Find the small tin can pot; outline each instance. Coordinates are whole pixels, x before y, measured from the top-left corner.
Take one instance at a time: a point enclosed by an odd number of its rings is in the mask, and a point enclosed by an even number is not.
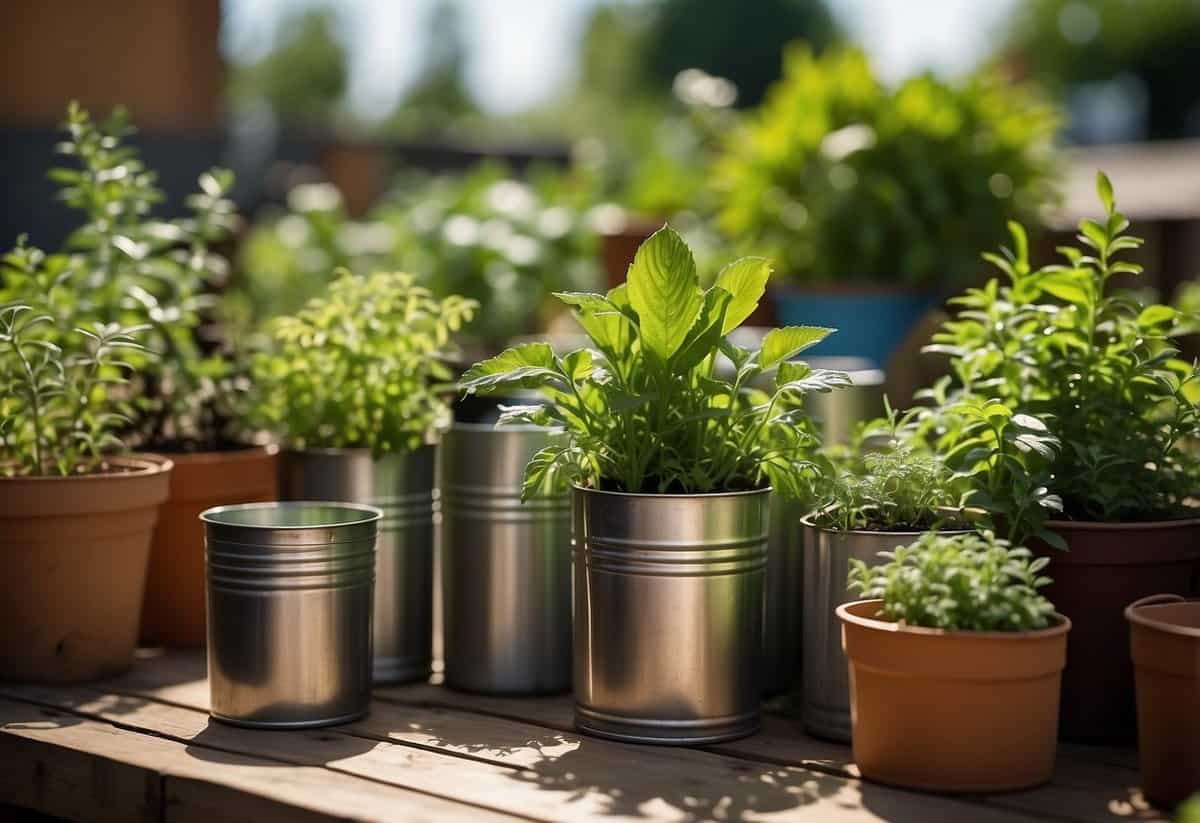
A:
[[[768,490],[690,495],[625,494],[576,487],[572,500],[575,723],[579,731],[628,742],[690,745],[728,740],[751,734],[759,728],[764,572],[767,562]]]
[[[874,567],[884,561],[877,554],[915,541],[922,533],[913,531],[838,531],[816,527],[804,520],[803,619],[803,681],[802,722],[807,731],[822,738],[848,743],[851,739],[850,690],[847,658],[843,649],[841,623],[836,615],[837,606],[856,601],[859,596],[847,590],[848,563],[852,557]]]
[[[568,495],[520,501],[525,465],[538,450],[551,443],[555,435],[542,427],[456,423],[443,438],[441,461],[441,535],[445,638],[445,681],[448,686],[466,691],[502,694],[540,694],[567,691],[571,682],[570,504]]]
[[[799,502],[772,492],[769,503],[768,563],[765,577],[763,603],[764,609],[762,675],[763,696],[768,697],[789,691],[798,684],[801,668],[801,652],[799,646],[802,628],[801,594],[804,557],[804,528],[800,522],[806,508]]]
[[[245,504],[210,508],[199,515],[205,527],[205,555],[208,613],[208,670],[213,718],[237,725],[266,728],[300,728],[344,723],[366,714],[371,696],[371,624],[377,526],[382,512],[370,506],[333,503],[294,502]]]
[[[337,500],[377,506],[383,513],[378,536],[374,623],[374,681],[382,683],[403,683],[427,679],[432,671],[434,560],[434,536],[438,507],[437,490],[434,484],[436,447],[425,446],[413,451],[391,454],[376,458],[367,449],[319,449],[284,453],[281,488],[285,500]]]

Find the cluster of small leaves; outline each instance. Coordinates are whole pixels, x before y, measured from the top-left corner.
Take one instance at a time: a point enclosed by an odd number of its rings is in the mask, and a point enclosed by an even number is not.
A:
[[[846,278],[927,287],[973,280],[980,270],[978,250],[999,244],[1005,219],[1033,219],[1053,197],[1054,143],[1058,114],[1026,89],[987,75],[951,84],[927,74],[914,77],[892,90],[876,76],[862,51],[837,49],[817,56],[800,43],[785,52],[783,76],[743,129],[730,129],[726,150],[717,161],[713,176],[722,206],[718,220],[725,233],[776,259],[786,276],[809,282],[843,282]]]
[[[113,325],[147,325],[143,338],[150,356],[135,353],[128,359],[136,367],[135,410],[124,437],[138,445],[167,449],[214,448],[231,437],[242,408],[238,399],[246,384],[230,357],[204,353],[199,333],[213,302],[208,288],[228,276],[228,262],[212,248],[227,236],[235,221],[234,206],[227,196],[233,181],[231,172],[215,169],[199,177],[199,191],[187,197],[188,216],[172,220],[158,220],[152,213],[163,198],[155,177],[125,140],[134,131],[120,108],[104,123],[94,122],[85,110],[72,103],[65,124],[68,138],[59,144],[58,152],[74,161],[71,167],[53,169],[49,176],[61,186],[60,197],[69,207],[82,213],[84,221],[70,236],[64,253],[47,256],[20,245],[4,260],[2,299],[30,304],[54,317],[56,329]],[[69,333],[55,342],[69,352],[78,341]]]
[[[542,449],[527,468],[525,496],[561,488],[568,482],[634,493],[698,493],[774,487],[780,494],[803,496],[814,464],[806,457],[813,444],[804,409],[792,402],[812,391],[827,391],[850,382],[845,373],[816,369],[791,358],[825,338],[833,330],[819,327],[786,327],[770,331],[757,352],[740,348],[725,338],[758,306],[771,270],[764,258],[743,258],[724,267],[711,288],[702,291],[690,249],[674,231],[664,226],[639,248],[624,284],[604,294],[563,293],[557,296],[569,306],[595,346],[559,356],[544,342],[517,346],[470,368],[460,384],[466,393],[537,389],[549,404],[508,409],[501,421],[557,426],[568,432],[565,442]],[[714,370],[719,351],[729,358],[735,371],[732,381],[719,378]],[[771,394],[753,387],[757,379],[776,371],[775,385]]]
[[[1200,368],[1179,359],[1172,338],[1179,328],[1179,311],[1164,305],[1140,305],[1132,297],[1113,292],[1109,282],[1115,275],[1137,275],[1142,268],[1120,259],[1121,253],[1140,247],[1141,240],[1126,234],[1128,221],[1115,207],[1111,185],[1102,173],[1097,184],[1106,219],[1081,221],[1078,238],[1082,248],[1060,247],[1065,263],[1031,269],[1025,233],[1018,224],[1009,224],[1015,246],[1000,255],[986,255],[1006,276],[955,300],[964,309],[938,333],[929,349],[951,355],[959,388],[935,390],[935,400],[1023,430],[1010,441],[1020,449],[1002,460],[1012,476],[1030,478],[1028,491],[1050,510],[1060,509],[1072,519],[1107,522],[1154,520],[1181,516],[1185,499],[1195,491],[1196,457],[1182,446],[1200,434],[1200,415],[1190,397],[1198,387]],[[948,426],[942,417],[941,448],[972,464],[977,428]],[[995,502],[1009,481],[999,477],[983,491]],[[1028,509],[1003,512],[1014,519],[1028,513]]]
[[[450,412],[444,396],[454,376],[447,363],[455,351],[450,336],[469,322],[477,306],[474,301],[453,295],[438,301],[408,273],[376,273],[363,278],[343,269],[329,287],[327,297],[311,299],[296,315],[281,317],[270,323],[271,342],[268,350],[256,354],[251,365],[256,387],[252,420],[279,435],[290,448],[370,448],[376,455],[410,450],[430,441],[436,431],[449,424]]]
[[[928,531],[910,545],[879,553],[882,563],[874,566],[851,558],[847,587],[865,598],[882,600],[882,618],[907,625],[958,631],[1029,631],[1048,627],[1054,620],[1054,606],[1037,591],[1051,581],[1039,573],[1048,565],[1048,557],[1034,559],[1029,549],[1013,546],[989,531],[946,535]]]
[[[103,471],[105,453],[122,445],[117,433],[128,423],[130,410],[114,387],[122,387],[131,368],[124,356],[145,352],[138,339],[146,327],[122,327],[116,324],[96,324],[91,330],[80,328],[73,330],[80,342],[75,352],[68,354],[53,340],[61,338],[52,316],[40,313],[28,304],[10,303],[0,306],[0,476],[65,475]]]
[[[861,428],[854,440],[833,459],[829,460],[821,482],[817,486],[816,506],[810,519],[819,527],[836,530],[921,531],[934,527],[947,518],[948,513],[962,505],[962,494],[955,477],[937,454],[917,447],[905,429],[905,421],[888,405],[886,418],[870,422]]]

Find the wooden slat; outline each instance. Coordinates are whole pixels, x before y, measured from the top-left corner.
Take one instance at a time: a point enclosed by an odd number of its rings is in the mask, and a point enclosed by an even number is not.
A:
[[[663,820],[753,817],[764,820],[802,819],[860,821],[898,818],[997,821],[1028,818],[943,797],[920,796],[801,769],[754,763],[694,750],[627,746],[558,732],[548,735],[540,727],[454,712],[376,705],[370,719],[341,729],[310,733],[251,731],[208,723],[201,712],[133,697],[91,696],[79,690],[22,688],[19,693],[32,700],[61,700],[77,712],[100,715],[168,737],[202,736],[206,746],[304,762],[321,761],[329,768],[546,820],[629,819]],[[181,684],[170,686],[175,699],[188,693]],[[382,737],[405,745],[373,742]]]
[[[3,801],[57,816],[80,820],[189,820],[211,822],[215,820],[279,821],[344,819],[359,820],[511,820],[466,806],[318,768],[283,765],[268,759],[233,754],[194,743],[188,744],[12,700],[0,699],[0,791]]]

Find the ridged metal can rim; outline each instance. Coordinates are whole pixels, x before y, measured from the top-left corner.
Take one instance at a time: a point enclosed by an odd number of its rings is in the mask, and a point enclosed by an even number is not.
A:
[[[572,487],[574,491],[585,494],[592,495],[623,498],[663,500],[706,500],[745,497],[769,494],[774,490],[769,486],[756,489],[729,491],[699,492],[691,493],[653,493],[631,492],[597,489],[576,484]]]
[[[202,522],[216,526],[266,531],[283,531],[336,528],[362,525],[379,522],[385,515],[380,508],[367,504],[338,501],[271,501],[257,503],[235,504],[212,507],[203,511],[199,516]],[[291,510],[299,510],[308,507],[318,507],[340,509],[349,512],[357,512],[360,516],[354,519],[328,523],[292,524],[266,524],[234,522],[227,519],[222,519],[220,515],[238,511]]]

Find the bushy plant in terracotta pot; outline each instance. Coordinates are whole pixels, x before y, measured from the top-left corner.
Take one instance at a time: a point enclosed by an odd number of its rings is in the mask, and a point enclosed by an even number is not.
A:
[[[433,541],[437,493],[434,483],[436,438],[452,422],[447,398],[454,376],[448,362],[457,352],[450,338],[472,318],[477,303],[458,296],[436,299],[409,274],[382,272],[363,277],[341,269],[325,297],[311,299],[299,313],[277,318],[269,325],[270,343],[253,360],[255,424],[278,435],[282,442],[282,495],[288,500],[327,500],[373,504],[384,511],[377,544],[374,634],[374,676],[377,681],[398,682],[428,678],[432,663]]]
[[[1075,740],[1132,739],[1134,726],[1133,678],[1126,651],[1128,632],[1121,610],[1137,598],[1169,590],[1191,595],[1200,578],[1200,521],[1187,499],[1196,492],[1197,461],[1194,450],[1185,447],[1200,432],[1200,414],[1191,396],[1200,384],[1199,367],[1179,359],[1173,341],[1179,314],[1167,305],[1144,305],[1113,289],[1112,277],[1138,274],[1142,269],[1123,257],[1142,242],[1126,233],[1128,222],[1116,208],[1111,185],[1101,173],[1097,186],[1105,217],[1080,223],[1079,248],[1061,248],[1062,263],[1033,268],[1023,229],[1012,223],[1013,248],[989,257],[1003,275],[955,300],[963,310],[936,335],[930,348],[950,355],[958,385],[945,382],[925,395],[935,400],[926,430],[954,466],[983,480],[993,468],[977,461],[978,431],[1001,419],[1020,428],[1001,469],[1015,467],[1025,486],[993,482],[973,499],[1013,532],[1033,538],[1030,548],[1050,559],[1053,579],[1046,593],[1075,624],[1064,681],[1063,734]],[[985,422],[971,427],[960,425],[963,407]],[[1059,446],[1028,435],[1051,433]]]
[[[950,535],[926,532],[914,543],[884,553],[878,566],[852,559],[848,585],[867,599],[838,606],[850,676],[854,759],[865,778],[904,787],[950,792],[989,792],[1026,788],[1049,780],[1054,766],[1061,677],[1071,625],[1038,591],[1050,581],[1040,574],[1048,562],[987,532]]]
[[[509,409],[502,421],[557,426],[566,437],[536,454],[526,470],[526,494],[573,484],[575,674],[576,726],[590,733],[627,741],[681,744],[731,739],[758,728],[764,569],[767,561],[767,498],[772,489],[791,496],[804,493],[813,464],[806,457],[811,442],[803,408],[789,407],[786,400],[846,384],[846,374],[814,369],[792,358],[832,332],[819,326],[773,329],[754,352],[734,345],[727,337],[758,306],[771,270],[762,258],[742,258],[723,269],[710,289],[702,290],[691,251],[676,233],[665,226],[639,247],[626,282],[604,294],[561,294],[595,345],[559,356],[544,342],[514,347],[469,369],[461,384],[467,392],[537,389],[548,404]],[[723,380],[715,370],[718,351],[734,363],[734,375]],[[769,371],[777,376],[770,393],[753,388],[756,378]]]
[[[148,574],[142,633],[144,643],[189,647],[203,645],[205,632],[203,540],[198,513],[209,506],[275,499],[277,495],[276,447],[252,444],[244,424],[246,373],[236,351],[216,333],[214,292],[227,276],[228,263],[216,249],[227,238],[236,216],[228,194],[234,178],[227,170],[213,169],[200,176],[197,191],[186,199],[187,215],[163,220],[153,213],[164,198],[155,177],[126,139],[134,130],[120,108],[100,123],[74,103],[67,112],[65,138],[57,147],[66,164],[51,171],[64,203],[82,217],[62,252],[47,261],[45,273],[32,270],[16,257],[8,265],[3,290],[12,298],[38,302],[66,328],[114,323],[143,325],[144,353],[131,353],[131,414],[118,434],[134,448],[172,455],[171,494],[160,513]]]
[[[132,663],[152,534],[161,502],[167,499],[171,460],[148,455],[120,455],[119,431],[132,413],[121,389],[132,369],[126,356],[144,351],[137,338],[146,329],[105,323],[69,330],[57,326],[53,317],[26,303],[0,304],[0,624],[0,680],[55,682],[87,681],[120,672]],[[41,277],[53,277],[50,259],[35,249],[21,245],[5,259]]]

